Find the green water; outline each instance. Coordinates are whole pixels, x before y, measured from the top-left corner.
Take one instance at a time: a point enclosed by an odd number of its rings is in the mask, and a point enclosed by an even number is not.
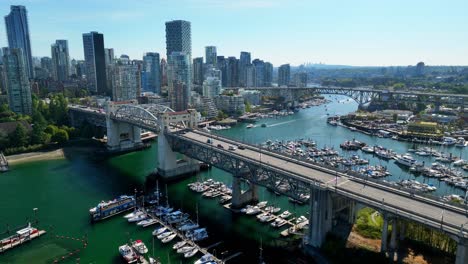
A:
[[[156,167],[157,157],[156,143],[151,148],[138,152],[130,153],[103,161],[95,161],[91,155],[70,149],[66,149],[67,159],[26,163],[11,166],[11,171],[0,175],[0,232],[27,222],[34,218],[32,208],[38,208],[39,227],[48,231],[46,235],[32,241],[28,244],[9,251],[0,256],[0,263],[51,263],[55,260],[75,252],[60,263],[76,263],[76,259],[80,258],[80,263],[123,263],[118,253],[117,247],[131,239],[142,239],[153,253],[151,228],[142,228],[128,223],[121,217],[117,216],[93,225],[89,221],[88,210],[102,200],[110,199],[121,194],[133,194],[133,189],[143,190],[153,188],[156,179],[148,176]],[[168,184],[169,199],[172,205],[190,213],[195,220],[197,204],[200,224],[207,227],[211,238],[201,244],[206,246],[221,242],[212,252],[221,257],[225,257],[237,252],[243,252],[240,256],[233,259],[230,263],[257,263],[259,252],[259,243],[263,241],[264,255],[267,263],[284,263],[293,256],[303,258],[299,252],[290,253],[287,248],[298,248],[290,241],[280,238],[279,230],[258,222],[255,217],[234,214],[220,206],[216,199],[210,200],[188,190],[186,184],[200,178],[213,178],[230,184],[232,180],[230,175],[217,169],[213,169],[190,178]],[[329,104],[327,112],[324,106],[307,109],[288,117],[262,120],[270,127],[246,129],[243,124],[219,133],[235,138],[258,144],[268,139],[295,139],[303,137],[315,139],[321,145],[338,145],[344,140],[354,138],[368,143],[389,146],[401,154],[408,148],[408,144],[385,139],[371,137],[339,127],[328,126],[325,121],[328,114],[343,114],[356,109],[356,104],[338,97],[336,101]],[[298,215],[306,215],[308,206],[299,206],[289,203],[287,198],[278,196],[260,188],[260,199],[269,201]],[[172,250],[172,243],[163,246],[157,239],[154,243],[154,254],[167,263],[192,263],[196,258],[186,260]],[[412,176],[391,162],[384,162],[365,156],[371,159],[371,163],[387,165],[393,174],[390,179],[412,178]],[[439,187],[438,192],[460,193],[460,191],[437,183],[435,179],[417,178],[421,181],[432,181]],[[467,152],[460,153],[455,148],[447,150],[466,157]],[[88,242],[87,247],[82,246],[84,237]],[[161,188],[165,184],[160,182]]]

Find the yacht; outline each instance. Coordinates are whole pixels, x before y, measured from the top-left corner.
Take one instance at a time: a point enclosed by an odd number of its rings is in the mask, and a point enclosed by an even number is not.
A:
[[[201,257],[201,258],[194,262],[194,264],[202,264],[215,263],[213,257],[213,255],[209,254],[207,254]]]
[[[248,215],[254,215],[259,213],[260,212],[261,212],[260,208],[258,206],[254,206],[249,208],[244,212]]]
[[[368,153],[374,153],[374,149],[373,147],[365,146],[361,148],[361,151]]]
[[[456,142],[455,146],[458,147],[464,147],[468,144],[467,143],[463,137],[459,137]]]
[[[263,202],[259,202],[257,205],[258,208],[262,208],[266,206],[268,202],[266,201],[261,201]]]
[[[289,217],[290,215],[291,217],[291,213],[290,212],[286,210],[287,211],[285,211],[279,215],[279,217],[285,219]]]
[[[206,230],[206,228],[200,228],[192,231],[187,232],[186,235],[187,238],[192,240],[193,241],[199,241],[208,238],[208,234]]]
[[[177,249],[177,253],[181,253],[183,254],[190,251],[194,249],[194,246],[184,246],[182,247],[181,247]]]
[[[137,240],[132,243],[133,250],[134,249],[140,254],[145,254],[149,251],[148,250],[145,244],[140,240]]]
[[[156,223],[157,223],[157,220],[155,219],[149,218],[151,219],[147,219],[137,222],[137,225],[140,226],[147,227]]]
[[[250,124],[245,127],[248,129],[252,128],[255,126],[252,124]]]
[[[278,219],[274,219],[276,220],[272,222],[271,225],[273,227],[280,227],[284,225],[285,223],[286,225],[286,220],[280,218],[276,218]]]
[[[415,154],[421,156],[428,156],[432,155],[428,152],[424,151],[420,150],[422,151],[416,151]]]
[[[183,232],[198,228],[199,226],[199,225],[190,221],[186,223],[179,227],[178,230]]]
[[[162,243],[167,243],[173,240],[177,235],[178,234],[173,233],[175,234],[172,234],[166,237],[161,240]]]
[[[457,143],[457,139],[450,137],[443,137],[443,140],[442,145],[446,145],[448,146],[453,145]]]
[[[173,249],[177,250],[178,249],[186,245],[187,243],[187,242],[183,240],[184,241],[177,242],[177,243],[173,245]]]
[[[146,219],[148,217],[146,213],[143,213],[131,218],[128,218],[128,222],[132,223],[133,222],[139,222]]]
[[[195,248],[190,251],[185,253],[184,256],[186,258],[190,258],[194,256],[198,251],[198,250],[199,249]]]
[[[165,232],[166,230],[167,232],[167,227],[163,227],[165,226],[158,228],[153,231],[152,234],[153,236],[157,236]]]
[[[123,258],[124,258],[127,263],[133,263],[137,261],[138,260],[138,256],[128,244],[126,244],[119,247],[119,252]]]
[[[380,157],[384,159],[392,159],[394,155],[389,151],[387,150],[376,150],[375,153],[378,157]]]
[[[143,214],[145,213],[141,210],[136,210],[131,213],[125,215],[124,218],[128,219],[131,218],[135,217],[139,215]]]
[[[416,160],[409,154],[406,154],[402,155],[397,155],[396,158],[396,162],[402,165],[409,167],[413,166],[416,162]]]
[[[158,235],[157,236],[158,239],[162,239],[169,236],[173,234],[173,232],[171,231],[168,231],[164,232]]]

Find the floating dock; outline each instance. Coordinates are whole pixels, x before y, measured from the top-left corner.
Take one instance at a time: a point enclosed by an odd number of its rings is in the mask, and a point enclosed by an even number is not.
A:
[[[26,237],[21,238],[17,241],[4,245],[0,245],[0,253],[2,253],[10,249],[14,248],[23,244],[31,240],[39,237],[45,234],[47,232],[43,230],[38,230],[38,232],[32,234]]]

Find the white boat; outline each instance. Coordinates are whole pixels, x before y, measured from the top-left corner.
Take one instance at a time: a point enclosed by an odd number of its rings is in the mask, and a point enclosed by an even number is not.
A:
[[[254,206],[249,208],[244,212],[248,215],[254,215],[260,212],[261,212],[260,208],[257,207],[259,206]]]
[[[285,219],[292,215],[289,211],[285,210],[287,211],[285,211],[278,216],[282,218]]]
[[[286,220],[285,220],[281,218],[278,218],[270,224],[273,227],[279,227],[285,224],[286,224]]]
[[[124,244],[126,245],[119,246],[119,252],[123,258],[124,258],[127,263],[133,263],[137,261],[138,260],[138,256],[128,244]]]
[[[385,150],[376,150],[375,153],[377,156],[385,159],[392,159],[394,155],[389,151]]]
[[[361,148],[362,151],[368,153],[374,153],[374,149],[373,147],[365,146]]]
[[[465,165],[466,162],[464,160],[460,159],[458,160],[454,162],[453,161],[453,166],[461,166]]]
[[[258,208],[262,208],[266,206],[268,202],[269,201],[261,201],[263,202],[259,202],[257,205]]]
[[[190,251],[194,249],[194,246],[184,246],[182,247],[181,247],[177,249],[177,253],[179,253],[183,254]]]
[[[167,232],[167,227],[163,227],[165,226],[158,228],[153,231],[152,234],[153,236],[157,236],[165,232],[166,230]]]
[[[149,218],[151,219],[146,219],[136,223],[138,224],[136,225],[146,227],[153,224],[157,223],[157,220],[155,219]]]
[[[195,229],[199,227],[199,225],[195,223],[191,222],[188,223],[183,225],[178,228],[178,230],[183,232]]]
[[[443,137],[442,145],[446,145],[448,146],[453,145],[457,143],[457,139],[450,137]]]
[[[468,144],[467,143],[463,137],[459,137],[456,142],[455,146],[458,147],[464,147]]]
[[[296,224],[298,224],[308,220],[305,216],[301,216],[296,219]]]
[[[416,151],[415,154],[421,156],[430,156],[431,154],[425,151]]]
[[[147,214],[145,213],[141,214],[139,214],[131,218],[128,218],[128,222],[139,222],[146,219],[147,218]]]
[[[145,244],[140,240],[137,240],[132,243],[132,247],[140,254],[145,254],[149,251],[148,250]]]
[[[141,210],[136,210],[131,213],[125,215],[124,218],[128,219],[131,218],[135,217],[139,215],[143,214],[145,213]]]
[[[208,234],[206,230],[206,228],[201,228],[191,231],[187,232],[186,235],[187,238],[193,241],[199,241],[208,238]]]
[[[173,234],[173,232],[169,231],[165,231],[167,232],[164,232],[158,235],[157,236],[158,239],[162,239],[169,236]]]
[[[214,260],[213,255],[209,254],[207,254],[201,257],[201,258],[194,262],[194,264],[205,264],[214,262]]]
[[[180,241],[173,245],[173,249],[177,250],[178,249],[186,245],[187,243],[187,242],[183,240],[184,241]]]
[[[252,124],[250,124],[245,127],[248,129],[252,128],[255,126]]]
[[[161,240],[162,243],[167,243],[173,240],[177,235],[178,234],[173,233],[175,234],[170,235],[166,237]]]
[[[189,258],[194,256],[198,251],[198,250],[199,249],[196,248],[192,249],[192,250],[185,253],[184,256],[185,258]]]
[[[405,154],[403,155],[398,155],[394,158],[396,158],[396,162],[402,165],[409,167],[413,166],[416,162],[416,160],[409,154]]]

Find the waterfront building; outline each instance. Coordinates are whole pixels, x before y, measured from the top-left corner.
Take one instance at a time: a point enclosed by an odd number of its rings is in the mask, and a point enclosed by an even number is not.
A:
[[[53,66],[54,80],[59,82],[63,82],[68,80],[70,75],[70,66],[69,55],[68,40],[57,40],[54,44],[51,45],[52,63]]]
[[[288,64],[284,64],[280,66],[278,70],[278,86],[288,86],[290,83],[290,65]]]
[[[168,69],[169,97],[174,110],[178,111],[182,111],[188,109],[188,105],[190,100],[191,83],[191,66],[190,59],[189,55],[183,52],[172,52],[168,59]]]
[[[165,23],[166,27],[166,53],[167,59],[174,52],[184,52],[188,57],[191,62],[191,23],[187,21],[181,20],[174,20]]]
[[[205,52],[206,64],[213,65],[217,65],[217,50],[216,46],[206,46],[205,48]]]
[[[247,68],[251,63],[251,54],[248,52],[243,51],[240,53],[239,66],[239,86],[243,87],[247,87]]]
[[[221,94],[222,90],[221,82],[219,78],[215,77],[207,77],[205,81],[203,83],[203,96],[207,97],[212,98],[220,94]]]
[[[215,103],[218,109],[228,114],[238,116],[244,114],[245,110],[245,106],[244,99],[241,95],[220,95],[216,97],[215,98]]]
[[[152,92],[156,94],[161,94],[160,66],[160,60],[159,53],[153,52],[147,52],[143,57],[143,67],[141,77],[142,75],[142,90],[145,92]]]
[[[199,85],[203,84],[204,76],[204,72],[203,68],[204,68],[203,62],[203,58],[202,57],[198,57],[198,58],[193,59],[193,83]]]
[[[139,68],[137,64],[131,63],[122,63],[120,62],[113,66],[112,67],[112,101],[125,101],[135,99],[139,96],[138,89],[139,91]]]
[[[10,8],[10,13],[5,17],[6,33],[7,33],[8,45],[10,49],[17,48],[22,49],[22,53],[24,57],[24,65],[28,78],[30,79],[34,78],[33,63],[31,49],[30,37],[28,21],[27,14],[27,10],[25,6],[19,5],[11,5]]]
[[[407,134],[417,136],[428,136],[441,135],[441,131],[440,131],[437,123],[435,122],[416,122],[408,124],[407,130]]]
[[[25,114],[29,115],[32,114],[32,103],[30,82],[27,73],[27,68],[22,49],[18,48],[3,48],[3,71],[5,87],[8,95],[8,103],[11,110],[12,111],[19,114]]]
[[[264,67],[264,86],[266,87],[270,87],[272,86],[273,76],[273,65],[269,62],[265,62]]]
[[[227,84],[226,87],[238,87],[239,85],[239,68],[238,63],[239,61],[235,58],[237,57],[228,57],[227,62],[227,76],[226,80]]]
[[[97,33],[99,32],[92,32],[83,34],[83,43],[85,63],[86,73],[86,77],[88,85],[88,90],[92,93],[100,95],[105,95],[109,93],[106,83],[107,82],[106,73],[105,61],[104,40],[103,34]]]

